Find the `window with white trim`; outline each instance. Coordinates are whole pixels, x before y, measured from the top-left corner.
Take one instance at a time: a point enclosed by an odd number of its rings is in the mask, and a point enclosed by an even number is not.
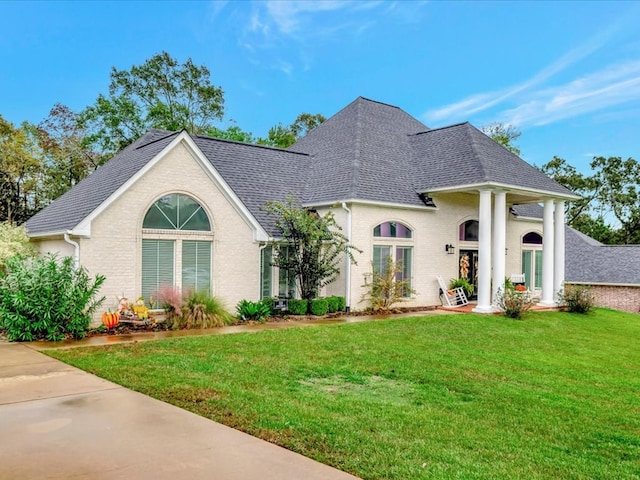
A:
[[[145,214],[142,227],[142,258],[141,294],[148,303],[151,297],[157,298],[157,294],[165,285],[185,290],[194,290],[212,293],[212,236],[211,225],[208,215],[200,204],[190,196],[183,194],[171,194],[162,197],[155,202]]]
[[[401,270],[396,276],[396,281],[408,281],[408,286],[403,293],[403,297],[407,298],[411,296],[412,284],[413,260],[413,231],[407,226],[398,222],[385,222],[376,226],[373,230],[374,243],[373,248],[373,267],[376,272],[380,274],[384,273],[388,257],[391,257],[393,262],[401,264]]]
[[[528,289],[533,290],[540,290],[542,287],[542,258],[543,254],[542,249],[543,239],[541,235],[535,232],[529,232],[522,237],[522,272],[525,276],[525,284]]]

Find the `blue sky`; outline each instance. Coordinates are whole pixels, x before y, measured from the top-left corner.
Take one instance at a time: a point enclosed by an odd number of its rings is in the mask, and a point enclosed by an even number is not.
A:
[[[291,123],[300,112],[319,113],[330,116],[359,96],[397,105],[432,128],[468,121],[479,127],[495,121],[513,124],[523,132],[518,142],[524,159],[539,166],[557,154],[585,172],[593,155],[640,157],[640,2],[460,2],[424,1],[290,2],[286,1],[110,2],[1,1],[0,14],[0,115],[15,123],[42,120],[57,101],[77,111],[93,103],[98,94],[107,92],[110,68],[128,69],[164,49],[182,62],[188,57],[209,67],[213,83],[224,88],[226,118],[258,136],[265,136],[270,126]]]

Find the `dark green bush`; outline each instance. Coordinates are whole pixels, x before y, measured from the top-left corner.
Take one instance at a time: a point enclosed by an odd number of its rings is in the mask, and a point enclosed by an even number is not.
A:
[[[11,257],[5,262],[6,276],[0,279],[0,329],[5,330],[9,341],[30,341],[44,339],[51,341],[61,340],[68,336],[76,339],[83,338],[88,330],[92,315],[105,299],[95,299],[105,279],[103,275],[96,275],[92,281],[84,268],[77,269],[71,256],[59,260],[56,255],[50,254],[39,258],[29,258]]]
[[[328,310],[328,304],[327,299],[321,298],[316,299],[312,299],[310,302],[310,310],[313,315],[319,316],[326,315]]]
[[[270,306],[265,301],[254,302],[242,299],[238,304],[236,308],[238,318],[247,321],[252,320],[260,322],[264,322],[271,314],[272,310]]]
[[[338,307],[336,311],[340,312],[344,312],[346,309],[346,301],[345,297],[341,296],[335,296],[337,297],[333,297],[338,299]]]
[[[308,311],[308,301],[301,299],[288,299],[288,312],[294,315],[306,315]]]
[[[274,314],[274,304],[275,298],[273,297],[265,297],[259,302],[265,306],[265,310],[267,313],[267,317],[272,317]]]
[[[327,303],[327,312],[329,313],[333,313],[339,311],[340,305],[340,301],[339,297],[336,296],[326,297]]]
[[[564,291],[559,294],[559,299],[560,303],[566,306],[568,311],[574,313],[580,313],[584,314],[587,313],[593,309],[595,300],[590,286],[568,286]]]

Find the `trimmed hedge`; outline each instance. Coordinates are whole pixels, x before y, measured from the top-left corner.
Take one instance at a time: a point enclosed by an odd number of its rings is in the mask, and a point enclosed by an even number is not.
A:
[[[327,305],[327,309],[328,313],[333,313],[339,311],[340,301],[338,297],[336,296],[326,297]]]
[[[312,314],[318,316],[326,315],[328,311],[328,303],[327,299],[321,298],[311,300],[310,305],[310,309]]]
[[[295,315],[306,315],[308,311],[308,301],[300,299],[288,299],[288,313]]]

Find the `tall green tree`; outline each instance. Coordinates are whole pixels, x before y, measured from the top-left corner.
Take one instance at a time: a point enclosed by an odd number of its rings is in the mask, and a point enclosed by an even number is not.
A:
[[[275,218],[275,225],[282,234],[282,242],[274,245],[274,265],[293,273],[302,299],[310,300],[316,297],[320,288],[335,281],[340,270],[340,265],[346,253],[350,261],[355,262],[353,251],[360,251],[350,244],[337,223],[331,210],[323,216],[312,210],[303,208],[299,202],[290,196],[285,202],[274,201],[266,203],[265,210]]]
[[[106,158],[90,149],[87,143],[87,132],[80,124],[78,114],[63,104],[57,103],[51,110],[47,118],[38,124],[38,138],[44,157],[44,174],[41,194],[43,202],[49,202],[57,198],[87,176],[102,164]]]
[[[142,65],[132,66],[130,70],[120,70],[112,68],[108,95],[99,95],[94,104],[83,111],[79,118],[81,125],[89,130],[88,142],[96,146],[98,150],[107,154],[112,154],[124,148],[151,128],[157,128],[173,131],[184,129],[193,134],[204,134],[212,127],[215,121],[222,119],[224,112],[224,94],[222,89],[211,84],[209,69],[203,65],[197,66],[189,57],[183,64],[164,51],[146,60]]]
[[[518,156],[521,152],[519,147],[514,142],[521,136],[521,132],[513,125],[495,122],[481,127],[481,131],[500,144]]]
[[[38,191],[42,181],[42,152],[39,145],[37,127],[25,121],[18,128],[0,116],[0,222],[8,222],[14,224],[22,223],[41,208],[42,204]]]
[[[327,119],[321,114],[300,113],[291,125],[284,126],[280,123],[269,130],[267,138],[259,138],[257,141],[258,144],[273,146],[281,148],[287,148],[292,145],[300,138],[307,134],[311,130],[325,121]]]
[[[541,171],[550,176],[556,181],[581,196],[579,200],[567,203],[567,223],[586,234],[604,243],[613,244],[623,244],[640,243],[640,163],[632,158],[624,160],[620,157],[601,157],[594,157],[590,164],[591,174],[583,174],[565,160],[557,157],[541,167]]]

